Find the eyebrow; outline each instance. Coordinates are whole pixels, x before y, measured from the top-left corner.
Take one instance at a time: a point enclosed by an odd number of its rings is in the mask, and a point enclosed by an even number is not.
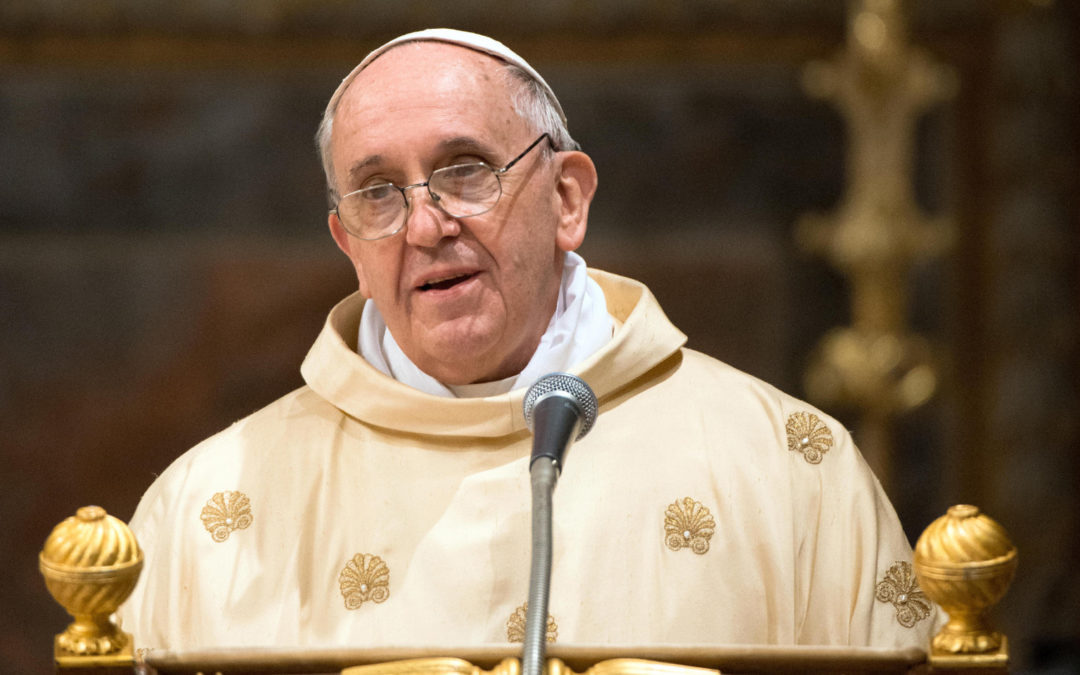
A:
[[[490,156],[496,153],[494,149],[487,144],[471,136],[457,136],[445,140],[439,143],[439,150],[444,153],[453,152],[471,152]]]
[[[364,159],[353,164],[348,171],[348,185],[354,185],[359,183],[361,175],[366,169],[372,166],[376,166],[382,164],[384,160],[381,155],[370,155]]]
[[[439,142],[437,148],[439,154],[459,153],[464,152],[486,155],[490,157],[495,154],[494,149],[487,144],[471,136],[455,136]],[[348,171],[348,185],[355,185],[359,183],[364,172],[372,167],[382,165],[385,161],[384,156],[376,154],[368,156],[352,165]]]

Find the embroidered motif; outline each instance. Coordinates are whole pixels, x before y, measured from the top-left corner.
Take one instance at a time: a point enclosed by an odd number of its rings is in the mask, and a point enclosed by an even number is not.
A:
[[[815,464],[820,463],[825,453],[834,446],[834,441],[831,431],[814,413],[798,412],[789,416],[786,425],[787,438],[789,450],[801,452],[808,463]]]
[[[686,496],[681,503],[677,500],[667,507],[665,514],[665,544],[674,552],[688,546],[694,553],[701,555],[709,550],[709,541],[714,534],[715,522],[708,508]]]
[[[892,565],[886,573],[884,579],[876,585],[875,597],[878,601],[892,603],[896,609],[897,620],[904,627],[911,628],[919,621],[927,617],[931,612],[932,607],[931,603],[920,589],[910,563],[902,561],[898,561]]]
[[[220,543],[226,541],[232,532],[238,529],[244,529],[250,526],[253,520],[249,498],[241,492],[235,491],[225,491],[214,494],[201,511],[201,520],[215,542]]]
[[[382,604],[389,596],[389,567],[379,556],[358,553],[346,563],[339,576],[339,586],[344,599],[346,610],[357,610],[366,600]]]
[[[507,636],[508,641],[512,643],[524,643],[528,603],[526,602],[515,610],[509,618],[506,624]],[[546,627],[546,642],[553,643],[557,640],[558,628],[553,616],[549,613],[547,618]]]

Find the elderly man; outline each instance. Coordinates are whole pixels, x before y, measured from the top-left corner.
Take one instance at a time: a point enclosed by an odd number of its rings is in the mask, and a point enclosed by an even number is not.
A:
[[[473,34],[438,29],[404,36],[374,51],[348,76],[331,99],[318,136],[332,202],[328,228],[356,269],[360,291],[334,308],[302,368],[306,385],[182,455],[149,489],[131,523],[146,550],[146,570],[123,615],[139,647],[473,645],[521,640],[529,564],[528,434],[520,411],[525,387],[548,371],[567,370],[583,377],[598,394],[601,412],[594,431],[574,448],[556,497],[554,568],[547,626],[549,641],[596,644],[747,644],[926,645],[936,615],[911,575],[909,545],[886,498],[841,425],[817,410],[715,360],[681,347],[685,341],[641,283],[592,270],[573,252],[582,243],[597,179],[594,165],[569,136],[560,104],[538,73],[501,43]]]

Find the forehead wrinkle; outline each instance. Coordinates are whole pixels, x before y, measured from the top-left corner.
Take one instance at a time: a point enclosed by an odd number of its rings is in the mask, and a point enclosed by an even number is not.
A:
[[[513,108],[512,94],[505,78],[497,76],[504,64],[501,60],[465,47],[435,42],[417,42],[400,45],[383,54],[360,72],[344,93],[335,113],[332,148],[339,147],[342,132],[351,136],[359,130],[354,121],[376,114],[383,119],[401,114],[423,114],[424,109],[430,109],[434,121],[470,107],[472,101],[462,90],[474,87],[496,93],[499,111],[491,110],[489,119],[496,125],[480,130],[465,130],[456,135],[451,127],[443,130],[452,135],[430,146],[435,153],[476,152],[491,158],[499,157],[512,149],[502,147],[507,127],[523,121]],[[345,188],[361,183],[373,168],[386,168],[398,160],[381,149],[371,148],[377,152],[344,167]],[[430,79],[424,96],[415,96],[410,90],[391,86],[389,90],[383,88],[384,80],[402,82],[401,69],[410,72],[429,66],[434,59],[445,67],[423,73]]]

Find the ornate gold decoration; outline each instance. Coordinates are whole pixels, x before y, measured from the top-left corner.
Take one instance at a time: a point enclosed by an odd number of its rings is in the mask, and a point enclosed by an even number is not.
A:
[[[704,675],[708,673],[719,675],[719,671],[691,665],[681,665],[677,663],[665,663],[661,661],[647,661],[643,659],[609,659],[595,664],[580,675]],[[549,659],[545,675],[579,675],[574,672],[560,659]]]
[[[352,667],[343,670],[341,675],[521,675],[521,665],[517,658],[505,658],[490,671],[483,670],[462,659],[443,657],[432,657]],[[718,670],[652,661],[620,658],[603,661],[592,666],[580,675],[720,675]],[[544,671],[545,675],[579,675],[558,658],[548,659]]]
[[[136,583],[143,564],[143,554],[129,528],[121,521],[107,514],[100,506],[87,506],[79,509],[75,516],[67,518],[53,529],[39,555],[39,566],[50,594],[76,619],[55,641],[57,658],[67,655],[96,656],[124,653],[130,658],[130,636],[120,631],[109,617],[130,594]]]
[[[841,206],[831,215],[812,214],[803,217],[797,229],[797,241],[804,250],[822,255],[851,280],[852,325],[831,331],[818,346],[804,379],[809,397],[823,405],[849,405],[863,412],[858,433],[862,450],[885,486],[889,486],[892,418],[927,402],[937,389],[936,367],[929,342],[909,331],[907,324],[907,278],[914,263],[942,256],[952,244],[953,226],[946,217],[926,217],[918,207],[914,193],[913,167],[916,121],[927,108],[954,95],[957,81],[953,70],[935,62],[927,51],[909,46],[904,6],[900,0],[858,0],[850,3],[847,48],[829,63],[811,63],[804,71],[804,87],[811,95],[833,101],[848,124],[847,189]]]
[[[528,601],[517,608],[510,616],[506,623],[507,637],[509,642],[523,643],[525,635],[527,608],[528,610]],[[546,627],[546,643],[552,643],[556,642],[558,635],[558,626],[552,615],[549,613],[547,618]]]
[[[585,670],[581,675],[703,675],[707,674],[719,675],[719,671],[711,669],[638,659],[623,658],[602,661]],[[545,675],[579,675],[558,658],[548,659]]]
[[[905,561],[896,561],[886,573],[883,580],[877,584],[875,597],[878,601],[892,603],[895,608],[898,622],[906,628],[911,628],[918,622],[930,615],[933,607],[919,587],[917,580],[913,573],[911,564]]]
[[[827,425],[816,414],[804,412],[797,412],[789,416],[786,425],[787,438],[789,451],[795,451],[800,452],[808,463],[815,464],[820,463],[825,453],[833,447],[834,443],[833,435]]]
[[[670,550],[677,551],[685,547],[700,555],[709,551],[709,542],[714,533],[715,522],[708,508],[689,497],[684,497],[681,503],[677,500],[668,506],[665,512],[665,543]]]
[[[1007,658],[1004,637],[991,629],[986,617],[987,611],[999,601],[1010,585],[1017,566],[1017,551],[1000,525],[970,505],[956,505],[926,528],[917,542],[914,555],[915,572],[925,593],[949,614],[950,620],[932,640],[932,655],[959,655],[982,654],[997,651]]]
[[[447,657],[430,657],[351,667],[342,670],[342,675],[520,675],[521,669],[519,660],[515,658],[504,659],[490,671],[483,670],[462,659]]]
[[[382,604],[389,596],[389,567],[379,556],[358,553],[346,563],[339,575],[339,586],[344,599],[346,610],[357,610],[366,600]]]
[[[232,531],[249,527],[253,520],[249,498],[241,492],[235,491],[216,492],[201,510],[201,520],[215,542],[223,542],[227,540]]]

